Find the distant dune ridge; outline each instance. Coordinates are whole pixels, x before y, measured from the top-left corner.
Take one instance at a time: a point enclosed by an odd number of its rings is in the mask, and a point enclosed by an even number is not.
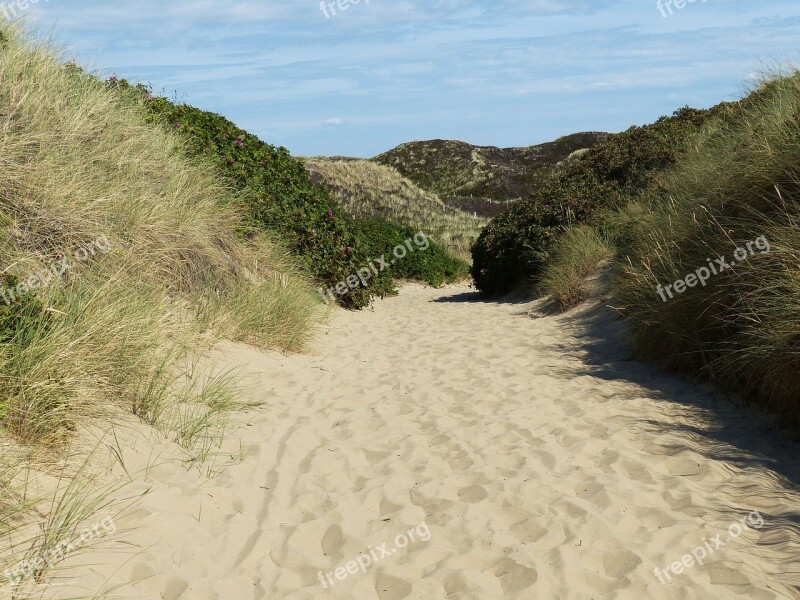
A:
[[[607,138],[609,134],[597,132],[585,132],[565,136],[552,142],[525,147],[505,148],[478,146],[455,140],[416,141],[402,144],[372,159],[376,162],[391,166],[423,189],[438,194],[446,204],[486,216],[492,216],[506,209],[509,203],[529,195],[536,172],[556,165],[577,151],[590,148]]]
[[[316,157],[304,159],[314,182],[326,187],[350,214],[360,217],[379,217],[408,226],[426,229],[438,241],[459,256],[465,256],[490,217],[503,213],[517,201],[529,195],[537,179],[571,162],[608,137],[605,133],[589,132],[569,135],[554,141],[529,147],[509,148],[478,146],[455,140],[416,141],[403,144],[370,160],[347,157]]]

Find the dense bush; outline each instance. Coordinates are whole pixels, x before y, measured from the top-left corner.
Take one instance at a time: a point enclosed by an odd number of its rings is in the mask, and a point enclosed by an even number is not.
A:
[[[185,105],[176,105],[164,98],[148,97],[147,106],[154,118],[184,134],[190,142],[189,150],[195,154],[207,156],[218,162],[227,178],[235,185],[246,213],[250,218],[249,227],[277,233],[321,283],[331,285],[342,280],[364,264],[366,258],[349,219],[323,189],[312,184],[308,173],[301,161],[292,157],[286,149],[267,144],[220,116]],[[342,303],[358,309],[368,304],[372,295],[381,295],[392,287],[388,274],[383,274],[370,283],[371,289],[358,288],[342,299]]]
[[[484,231],[473,249],[472,274],[478,288],[488,295],[503,294],[540,276],[553,242],[568,225],[588,221],[599,211],[617,207],[651,183],[654,174],[673,164],[690,139],[714,113],[724,109],[720,107],[709,112],[685,108],[650,125],[632,128],[625,132],[611,137],[555,171],[541,172],[533,182],[531,196],[491,222]]]
[[[382,249],[394,246],[399,229],[387,223],[382,227],[361,223],[356,219],[350,218],[324,188],[313,183],[303,162],[291,156],[287,149],[268,144],[218,115],[154,96],[143,86],[132,87],[123,80],[112,79],[108,85],[143,101],[153,120],[179,131],[186,136],[189,152],[213,160],[234,187],[249,219],[243,234],[264,230],[277,234],[294,254],[299,256],[309,270],[324,287],[334,286],[364,266],[376,253],[376,237],[380,232],[387,236],[378,246]],[[341,303],[351,308],[363,308],[376,296],[383,296],[393,291],[392,270],[387,270],[374,277],[365,288],[361,285],[340,298]],[[444,270],[450,266],[437,246],[430,254],[438,257],[425,269],[409,269],[409,278],[441,282],[453,279]],[[364,232],[369,232],[370,240],[364,238]]]
[[[419,231],[377,219],[364,219],[357,222],[357,227],[364,247],[372,258],[383,256],[396,262],[389,267],[396,278],[418,280],[437,287],[466,277],[469,269],[465,263],[447,254],[441,247],[426,236],[422,238]],[[401,258],[392,258],[402,253],[392,254],[398,247],[406,247],[408,253]]]

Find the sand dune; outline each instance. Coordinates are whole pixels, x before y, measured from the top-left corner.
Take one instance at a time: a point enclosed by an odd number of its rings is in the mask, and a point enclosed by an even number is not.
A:
[[[139,551],[99,549],[67,561],[76,579],[64,594],[97,589],[105,579],[118,587],[113,596],[151,600],[336,599],[378,600],[605,599],[753,599],[800,598],[800,509],[798,449],[707,389],[659,372],[654,367],[627,359],[619,326],[604,309],[589,306],[565,316],[530,311],[535,305],[477,301],[464,286],[435,290],[409,285],[400,295],[359,313],[340,312],[319,335],[310,355],[263,354],[243,346],[227,346],[218,351],[226,364],[245,364],[253,383],[252,397],[267,404],[247,415],[249,424],[239,432],[245,459],[208,482],[168,457],[171,450],[139,440],[126,458],[129,470],[143,467],[155,453],[163,452],[160,462],[123,491],[126,497],[152,487],[132,512],[119,517],[124,540],[137,544]],[[676,565],[686,554],[696,560],[690,566]]]

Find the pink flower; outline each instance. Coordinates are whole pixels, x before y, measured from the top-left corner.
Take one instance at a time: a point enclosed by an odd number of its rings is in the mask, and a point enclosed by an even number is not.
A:
[[[350,253],[352,252],[353,248],[349,246],[346,249],[347,252]]]
[[[238,139],[234,142],[237,147],[241,148],[244,146],[244,142]]]
[[[109,77],[108,81],[111,82],[117,82],[118,80],[117,76],[115,75],[113,75]]]
[[[333,211],[329,210],[327,213],[328,218],[333,218],[334,216],[334,215]]]
[[[153,101],[154,97],[152,95],[148,94],[145,97],[145,102],[148,103],[152,101]]]

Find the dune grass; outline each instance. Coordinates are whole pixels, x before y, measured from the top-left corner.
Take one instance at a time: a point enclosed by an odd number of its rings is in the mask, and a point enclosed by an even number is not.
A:
[[[176,360],[208,343],[208,334],[291,351],[302,347],[319,312],[310,281],[283,252],[263,236],[244,243],[236,234],[241,219],[214,169],[186,156],[181,138],[146,122],[144,108],[127,103],[92,77],[63,67],[49,48],[30,45],[19,31],[3,24],[0,53],[0,214],[5,225],[0,242],[0,271],[6,286],[24,281],[65,257],[75,265],[43,287],[0,307],[3,335],[0,351],[0,428],[26,443],[55,444],[82,422],[120,408],[131,410],[158,403],[152,395],[167,395],[167,387],[156,380],[175,378]],[[108,251],[79,262],[76,257],[99,236],[108,241]]]
[[[105,452],[106,446],[98,441],[93,450],[74,453],[70,447],[64,448],[57,459],[33,464],[31,450],[5,442],[0,461],[0,575],[0,594],[7,593],[14,600],[29,600],[47,597],[48,585],[67,585],[62,564],[66,558],[81,554],[90,545],[114,543],[117,529],[114,521],[133,507],[137,499],[114,499],[117,493],[125,484],[125,479],[102,483],[98,478],[104,469],[97,469],[95,458]],[[108,597],[102,591],[82,598],[97,598]]]
[[[10,571],[15,566],[15,558],[11,541],[27,523],[30,510],[35,503],[24,494],[24,486],[20,484],[20,475],[24,471],[25,459],[10,443],[0,442],[1,446],[0,451],[0,574]],[[0,580],[0,588],[4,587],[6,583],[4,576]]]
[[[567,307],[580,300],[580,274],[608,251],[603,241],[607,240],[617,257],[614,264],[613,304],[631,323],[639,352],[672,368],[713,382],[740,395],[743,401],[765,408],[794,436],[800,428],[800,348],[797,343],[800,322],[800,142],[800,74],[770,78],[741,101],[717,107],[673,165],[657,173],[650,184],[638,190],[621,209],[599,211],[591,222],[594,227],[570,228],[556,244],[544,277],[543,287]]]
[[[588,287],[587,278],[600,270],[604,261],[609,260],[613,255],[614,249],[589,225],[578,225],[568,229],[555,243],[548,263],[543,274],[540,284],[543,293],[550,295],[563,310],[576,306],[586,299]]]
[[[197,358],[221,338],[287,351],[301,350],[324,313],[309,276],[278,242],[258,233],[242,238],[244,217],[234,194],[221,180],[214,164],[189,155],[181,135],[151,122],[144,104],[132,102],[90,75],[60,63],[58,54],[44,45],[33,43],[24,31],[0,20],[0,291],[0,542],[0,568],[20,563],[19,548],[27,548],[31,556],[47,551],[98,511],[104,499],[91,481],[71,471],[46,496],[30,494],[24,477],[31,467],[28,451],[51,462],[55,456],[64,455],[79,428],[105,426],[126,412],[157,428],[185,449],[191,461],[206,461],[218,447],[231,412],[240,408],[238,378],[231,371],[209,376],[192,372]]]
[[[743,394],[746,400],[765,404],[784,417],[784,423],[800,424],[800,345],[800,183],[800,75],[770,79],[740,103],[727,118],[717,120],[675,167],[660,177],[657,185],[642,197],[635,212],[641,216],[643,206],[648,212],[631,226],[623,247],[615,302],[634,324],[639,348],[647,355],[666,361],[669,366],[700,375]],[[665,301],[657,293],[657,286],[672,284],[723,256],[730,263],[737,248],[745,248],[761,237],[759,247],[732,267],[712,275],[704,285],[695,285]]]
[[[681,110],[672,118],[616,136],[574,160],[572,167],[584,172],[588,160],[594,183],[585,189],[604,191],[591,201],[576,227],[573,219],[554,219],[552,210],[523,212],[525,201],[489,225],[474,249],[477,257],[473,269],[486,281],[493,276],[500,283],[505,282],[481,256],[489,243],[508,264],[511,276],[520,275],[518,256],[530,256],[528,276],[544,266],[544,275],[536,281],[566,309],[584,299],[586,277],[605,259],[615,254],[611,304],[629,319],[639,352],[667,366],[736,392],[746,402],[765,408],[795,436],[800,429],[800,345],[800,158],[800,73],[768,77],[742,100],[703,111]],[[548,190],[551,205],[582,198],[585,191],[570,196],[568,185]]]

